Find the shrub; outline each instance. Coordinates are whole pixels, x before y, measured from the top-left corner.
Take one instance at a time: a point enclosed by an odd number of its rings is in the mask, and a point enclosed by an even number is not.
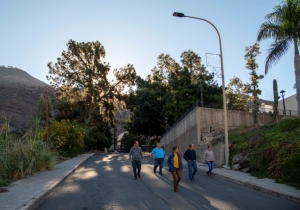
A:
[[[14,180],[26,177],[26,176],[38,171],[40,171],[52,167],[55,163],[55,157],[43,140],[41,138],[41,128],[38,121],[33,120],[31,129],[24,134],[21,138],[14,134],[9,132],[9,125],[8,120],[2,127],[0,133],[0,179],[9,179]]]
[[[294,118],[292,119],[287,119],[280,121],[278,129],[279,131],[284,132],[292,131],[298,128],[299,128],[300,124],[300,118]]]
[[[57,121],[53,121],[49,127],[50,140],[63,156],[73,157],[79,154],[83,151],[84,145],[84,138],[85,132],[83,128],[78,125],[76,121],[71,122],[68,120],[61,120],[60,122]],[[44,139],[46,139],[46,130],[44,130],[43,135]]]
[[[7,181],[3,180],[0,179],[0,187],[10,186],[9,185],[9,183]]]
[[[230,162],[233,156],[245,150],[250,154],[250,163],[252,167],[252,174],[261,178],[266,177],[274,179],[278,182],[284,183],[295,187],[300,188],[300,168],[298,167],[300,160],[300,143],[299,139],[300,129],[300,118],[294,118],[292,119],[286,119],[279,122],[279,124],[275,123],[244,134],[231,134],[229,139],[233,145],[230,152]],[[247,145],[247,138],[258,135],[261,137],[252,145]]]

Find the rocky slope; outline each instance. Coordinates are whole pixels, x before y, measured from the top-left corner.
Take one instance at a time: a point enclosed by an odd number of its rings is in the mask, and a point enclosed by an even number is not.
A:
[[[29,128],[30,124],[30,118],[35,111],[39,100],[40,94],[45,94],[46,87],[48,89],[49,95],[52,99],[54,96],[54,92],[52,88],[47,84],[33,77],[26,72],[20,69],[15,68],[11,68],[0,66],[0,125],[4,124],[3,123],[5,118],[10,118],[10,127],[12,130],[17,129],[25,129]]]

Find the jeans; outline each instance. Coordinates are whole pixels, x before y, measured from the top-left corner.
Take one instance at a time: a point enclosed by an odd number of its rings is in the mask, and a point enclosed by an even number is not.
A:
[[[189,179],[192,180],[193,180],[194,175],[196,174],[198,169],[196,161],[187,161],[188,165],[189,175]]]
[[[209,170],[207,173],[210,174],[212,173],[213,167],[213,162],[215,161],[208,161],[205,163],[207,163]]]
[[[137,174],[140,176],[141,166],[141,160],[132,160],[132,165],[135,179],[137,176]],[[137,172],[136,174],[136,169],[138,169],[138,174]]]
[[[155,173],[158,166],[159,166],[159,172],[162,173],[163,164],[164,162],[164,158],[156,158],[154,161],[154,171]]]

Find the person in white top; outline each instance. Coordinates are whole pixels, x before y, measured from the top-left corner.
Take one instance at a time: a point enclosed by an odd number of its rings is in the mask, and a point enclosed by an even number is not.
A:
[[[207,173],[206,174],[210,177],[212,178],[213,163],[214,161],[214,154],[212,150],[212,146],[210,145],[209,145],[207,150],[204,153],[204,158],[203,156],[204,164],[206,163],[207,164],[209,169]]]

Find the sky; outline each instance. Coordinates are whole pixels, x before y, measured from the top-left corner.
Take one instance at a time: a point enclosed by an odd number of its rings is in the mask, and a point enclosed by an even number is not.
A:
[[[157,58],[161,53],[169,54],[179,63],[182,51],[192,50],[201,56],[203,65],[207,63],[206,53],[220,54],[218,37],[214,28],[206,22],[188,18],[178,18],[172,16],[173,12],[181,12],[188,16],[200,17],[210,21],[216,26],[220,33],[222,41],[224,68],[225,84],[229,84],[229,79],[235,76],[240,78],[244,82],[249,82],[249,70],[245,69],[245,47],[253,45],[256,41],[258,29],[267,14],[273,11],[274,6],[280,4],[279,0],[194,0],[80,0],[53,0],[49,1],[29,0],[0,0],[0,65],[17,67],[27,72],[32,76],[49,84],[46,78],[49,70],[47,66],[49,62],[56,62],[57,57],[61,57],[62,51],[67,49],[66,43],[71,39],[78,42],[99,41],[104,47],[106,51],[105,61],[110,63],[112,69],[118,69],[125,66],[129,63],[134,65],[138,76],[144,78],[151,73],[151,69],[156,66]],[[295,80],[293,60],[293,45],[290,49],[259,83],[259,87],[262,91],[260,98],[273,101],[273,79],[277,79],[278,91],[286,90],[286,97],[293,95],[297,92],[293,87]],[[264,66],[268,48],[273,40],[267,40],[260,43],[261,54],[256,58],[259,65],[257,73],[264,75]],[[214,56],[210,56],[208,62],[218,66],[218,60],[213,60]],[[219,78],[217,83],[222,84]],[[212,67],[206,69],[212,71]]]

